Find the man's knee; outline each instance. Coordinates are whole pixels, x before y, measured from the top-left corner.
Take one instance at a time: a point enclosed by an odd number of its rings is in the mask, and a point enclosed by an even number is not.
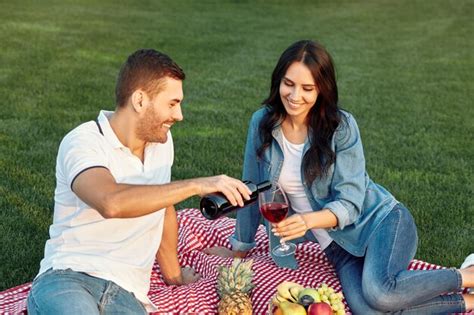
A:
[[[96,301],[92,295],[79,283],[71,279],[63,278],[57,275],[51,274],[34,283],[28,297],[27,307],[30,314],[99,314],[98,306]]]
[[[70,291],[54,292],[53,294],[47,295],[32,291],[28,297],[28,302],[27,306],[29,314],[46,314],[50,315],[61,314],[99,314],[98,305],[90,295],[89,297],[84,292],[76,291]]]

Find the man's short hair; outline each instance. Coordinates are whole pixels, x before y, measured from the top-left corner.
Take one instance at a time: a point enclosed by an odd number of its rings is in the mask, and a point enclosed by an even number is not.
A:
[[[130,55],[122,66],[119,73],[115,90],[117,107],[122,107],[126,105],[131,95],[138,89],[144,90],[151,97],[155,97],[161,90],[164,77],[170,77],[179,80],[185,80],[185,75],[182,69],[167,55],[153,49],[140,49]]]

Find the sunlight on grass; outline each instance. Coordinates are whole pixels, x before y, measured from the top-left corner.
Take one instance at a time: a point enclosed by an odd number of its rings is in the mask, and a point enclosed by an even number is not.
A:
[[[417,258],[447,266],[458,266],[466,255],[474,250],[472,239],[474,232],[473,172],[474,164],[474,105],[474,77],[472,1],[335,1],[232,1],[197,1],[165,0],[141,3],[129,1],[39,1],[22,0],[3,2],[0,14],[0,40],[2,44],[0,82],[0,241],[3,245],[0,257],[0,290],[31,280],[37,272],[52,218],[55,162],[58,145],[64,135],[78,124],[97,118],[99,109],[114,109],[114,85],[120,65],[129,54],[139,48],[155,48],[169,54],[186,72],[184,108],[184,121],[173,126],[173,137],[175,144],[174,179],[220,174],[240,177],[244,147],[249,118],[268,94],[272,70],[281,52],[291,43],[300,39],[315,39],[321,41],[333,56],[336,64],[341,106],[354,114],[360,126],[369,175],[389,190],[412,211],[418,226],[420,242]],[[191,197],[176,208],[196,207],[200,199]]]

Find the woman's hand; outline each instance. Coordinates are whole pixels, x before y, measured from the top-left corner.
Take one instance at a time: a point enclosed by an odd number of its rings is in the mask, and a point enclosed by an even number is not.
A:
[[[309,223],[310,217],[309,218],[310,213],[305,213],[303,214],[295,214],[276,224],[272,224],[272,231],[276,236],[281,237],[281,242],[290,240],[298,238],[304,236],[307,230],[311,228]]]
[[[286,241],[298,238],[304,236],[307,230],[320,228],[325,229],[336,227],[338,224],[337,218],[331,210],[327,209],[321,209],[323,210],[304,213],[295,214],[276,224],[272,224],[273,227],[272,232],[277,236],[281,237],[282,241]]]

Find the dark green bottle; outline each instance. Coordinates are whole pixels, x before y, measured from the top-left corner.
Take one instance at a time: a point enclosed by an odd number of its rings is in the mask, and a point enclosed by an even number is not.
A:
[[[210,220],[214,220],[220,217],[241,208],[237,205],[238,206],[233,206],[222,193],[212,193],[207,195],[203,196],[200,202],[200,209],[203,216]],[[258,184],[255,184],[250,181],[243,181],[251,191],[250,200],[244,200],[244,207],[253,203],[258,200],[258,193],[266,190],[270,189],[272,185],[270,181],[265,181]]]

